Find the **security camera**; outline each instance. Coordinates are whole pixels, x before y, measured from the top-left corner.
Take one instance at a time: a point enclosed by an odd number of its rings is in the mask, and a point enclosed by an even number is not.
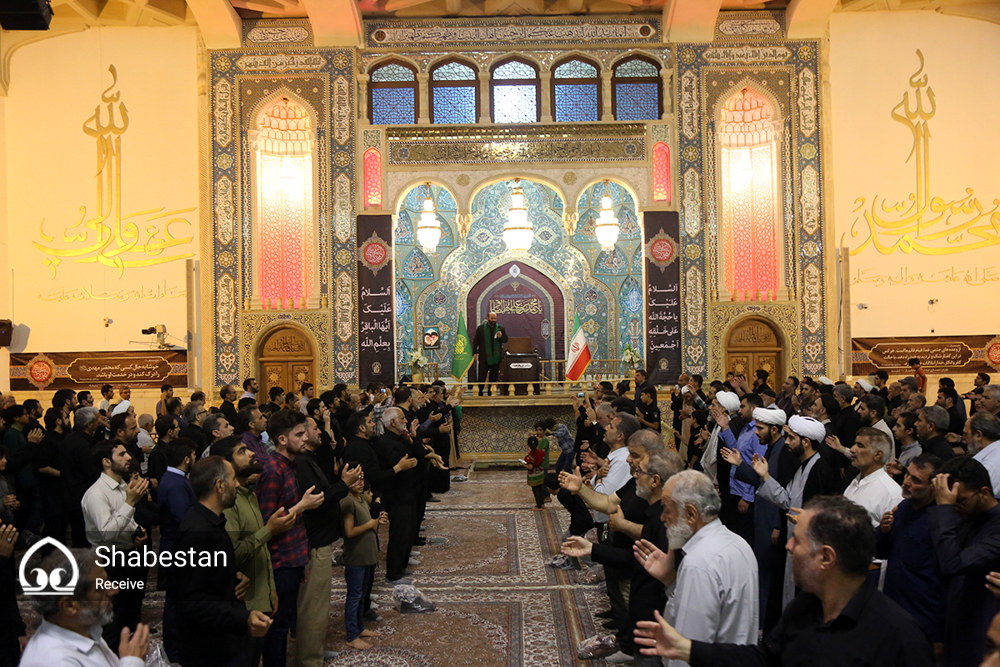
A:
[[[166,333],[166,329],[165,325],[159,324],[161,325],[154,325],[154,326],[142,329],[141,332],[143,335],[164,334]]]

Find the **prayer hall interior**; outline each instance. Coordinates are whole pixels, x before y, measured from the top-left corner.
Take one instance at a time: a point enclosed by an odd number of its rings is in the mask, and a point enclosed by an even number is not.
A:
[[[328,665],[603,665],[579,658],[580,641],[627,627],[596,615],[609,604],[604,567],[566,552],[564,537],[581,535],[557,475],[587,461],[584,429],[600,422],[601,380],[636,403],[632,412],[699,471],[704,449],[687,443],[719,423],[710,406],[684,403],[697,381],[732,380],[725,390],[756,395],[761,370],[773,403],[787,377],[797,378],[789,416],[805,403],[798,378],[862,388],[855,405],[904,377],[915,376],[931,407],[940,378],[974,408],[1000,365],[1000,140],[1000,3],[993,0],[0,0],[0,390],[6,430],[19,406],[49,408],[57,391],[90,392],[110,420],[122,405],[152,444],[161,437],[159,417],[174,414],[180,426],[233,410],[230,427],[259,436],[283,406],[308,414],[336,452],[335,475],[344,475],[351,413],[368,411],[383,436],[403,383],[423,389],[404,414],[430,430],[414,516],[379,525],[380,560],[374,575],[381,634],[367,650],[352,651],[342,560],[333,564],[325,645]],[[393,608],[392,522],[419,538],[413,582],[437,607],[432,613],[405,615]],[[43,497],[0,451],[2,489],[18,499],[19,563],[26,529],[41,535]],[[152,571],[141,615],[162,644],[169,602]],[[526,441],[535,432],[549,443],[544,484],[525,480]],[[239,392],[274,410],[236,415]],[[17,589],[21,617],[40,622],[38,608]],[[607,654],[632,659],[639,649],[622,638]],[[289,638],[287,662],[315,666],[299,654]],[[275,438],[260,445],[257,458],[275,457]],[[200,443],[190,467],[216,451]],[[610,519],[588,503],[599,531]],[[273,646],[264,643],[264,667],[275,666]],[[550,487],[536,509],[531,489]],[[206,429],[209,443],[233,433]],[[383,480],[372,491],[400,494]]]

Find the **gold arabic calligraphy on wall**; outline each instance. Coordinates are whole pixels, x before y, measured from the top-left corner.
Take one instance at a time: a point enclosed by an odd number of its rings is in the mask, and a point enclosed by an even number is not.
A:
[[[81,264],[101,264],[118,270],[119,277],[123,277],[125,269],[160,265],[193,257],[185,246],[193,241],[193,235],[179,236],[190,231],[191,222],[183,216],[195,211],[196,207],[165,211],[165,206],[122,214],[122,138],[129,126],[128,110],[117,88],[117,70],[111,65],[112,84],[101,93],[101,104],[96,106],[93,115],[83,123],[83,133],[95,139],[97,163],[95,216],[88,218],[86,205],[79,206],[80,218],[63,229],[56,243],[56,237],[45,233],[45,219],[38,225],[41,242],[33,241],[33,245],[44,254],[43,264],[51,270],[53,280],[61,263],[66,260]]]
[[[850,230],[850,239],[858,239],[867,228],[867,238],[849,251],[853,257],[871,246],[883,255],[891,255],[898,251],[931,256],[945,256],[1000,245],[1000,198],[992,199],[992,209],[977,198],[972,188],[965,188],[965,196],[948,201],[943,197],[931,195],[931,136],[930,122],[937,110],[935,95],[924,71],[924,58],[921,50],[916,50],[920,65],[909,81],[910,90],[903,93],[903,99],[891,110],[891,118],[909,128],[913,138],[912,148],[906,162],[915,161],[915,189],[905,200],[894,203],[885,197],[874,196],[869,204],[865,197],[856,198],[854,214],[859,214]]]

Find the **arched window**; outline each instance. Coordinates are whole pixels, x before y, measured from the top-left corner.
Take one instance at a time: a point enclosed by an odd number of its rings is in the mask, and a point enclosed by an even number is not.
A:
[[[540,109],[540,81],[537,66],[526,60],[514,58],[505,61],[493,67],[491,79],[492,119],[494,123],[533,123],[539,121]]]
[[[365,208],[381,208],[382,204],[382,158],[379,150],[373,147],[365,151],[363,157],[364,194],[365,198]]]
[[[612,81],[612,103],[616,120],[638,121],[643,120],[659,120],[663,112],[662,81],[660,74],[660,65],[648,57],[636,55],[619,61],[614,67]]]
[[[655,143],[652,149],[653,169],[653,197],[654,201],[659,201],[670,202],[672,189],[670,165],[670,153],[668,145],[663,141]]]
[[[412,65],[393,60],[371,69],[368,90],[372,125],[403,124],[415,124],[418,112],[418,97],[416,71]]]
[[[460,60],[453,59],[441,63],[433,67],[430,72],[430,88],[431,122],[435,124],[468,124],[477,122],[479,103],[479,90],[477,72],[472,66]]]
[[[599,120],[601,107],[601,83],[597,66],[589,61],[579,58],[570,58],[554,66],[552,80],[552,93],[554,102],[555,118],[556,122],[595,122]]]
[[[313,295],[315,253],[314,166],[315,135],[312,118],[302,106],[286,97],[282,96],[265,105],[258,115],[250,138],[254,156],[255,222],[254,246],[257,259],[254,292],[262,308],[289,309],[309,308]]]
[[[781,227],[778,180],[777,129],[772,104],[761,94],[750,88],[744,88],[724,102],[718,127],[718,137],[720,149],[721,217],[724,263],[724,282],[732,300],[772,300],[777,298],[780,278],[779,254]]]

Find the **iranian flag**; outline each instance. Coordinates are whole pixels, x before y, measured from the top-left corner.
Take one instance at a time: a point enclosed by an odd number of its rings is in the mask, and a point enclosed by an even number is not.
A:
[[[570,350],[567,365],[566,376],[568,380],[575,382],[584,374],[592,359],[591,354],[585,333],[581,327],[578,315],[574,315],[574,321],[573,336],[570,345]]]

